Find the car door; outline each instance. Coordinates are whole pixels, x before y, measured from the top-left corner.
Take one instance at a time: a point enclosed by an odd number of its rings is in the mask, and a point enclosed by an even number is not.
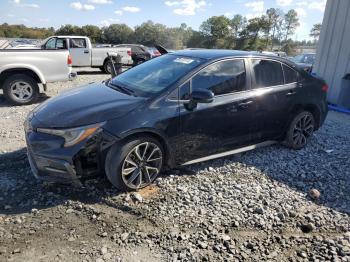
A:
[[[91,57],[90,51],[85,38],[70,38],[69,41],[69,49],[71,57],[72,57],[73,65],[78,67],[81,66],[91,66],[90,61],[90,55]]]
[[[217,62],[209,65],[200,71],[185,84],[180,89],[180,109],[179,111],[181,136],[180,134],[181,151],[177,155],[183,162],[225,151],[245,145],[249,144],[254,135],[250,129],[255,117],[254,103],[251,102],[249,90],[250,78],[247,73],[245,59],[230,59]],[[214,101],[206,104],[202,103],[193,104],[188,102],[193,91],[199,89],[209,89],[215,94]]]
[[[256,109],[260,112],[260,119],[259,121],[263,123],[261,131],[261,140],[278,139],[282,134],[291,111],[298,95],[299,95],[298,91],[297,72],[287,65],[273,59],[253,58],[251,60],[253,85],[252,83],[252,90],[257,93],[255,101],[256,105]]]

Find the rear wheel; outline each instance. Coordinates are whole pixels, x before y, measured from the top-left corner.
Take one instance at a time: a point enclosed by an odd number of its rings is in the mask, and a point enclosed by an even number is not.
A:
[[[306,111],[303,111],[296,115],[292,121],[287,132],[285,143],[288,147],[295,149],[300,149],[306,146],[313,134],[315,126],[315,121],[313,116],[310,112]]]
[[[16,74],[7,78],[4,83],[3,88],[4,95],[7,100],[16,105],[23,105],[30,104],[34,102],[38,99],[39,95],[39,89],[38,85],[35,80],[31,77],[27,75],[23,74]]]
[[[103,71],[108,74],[111,74],[112,72],[112,65],[111,61],[107,60],[104,64],[103,68],[105,69]]]
[[[140,137],[126,142],[121,145],[117,144],[111,148],[107,155],[105,165],[106,174],[110,182],[119,189],[125,191],[137,190],[145,187],[151,184],[157,177],[163,168],[164,158],[164,151],[162,145],[155,139],[151,137]]]

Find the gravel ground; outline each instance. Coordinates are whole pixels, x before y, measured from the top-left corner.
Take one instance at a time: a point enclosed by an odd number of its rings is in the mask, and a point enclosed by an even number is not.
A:
[[[157,179],[155,185],[136,193],[128,194],[118,192],[103,178],[85,181],[82,189],[58,185],[38,183],[31,174],[26,155],[22,124],[26,115],[35,105],[19,107],[10,107],[0,94],[0,261],[202,261],[350,261],[350,116],[330,111],[324,126],[314,136],[310,144],[304,150],[294,151],[276,145],[229,157],[190,166],[186,169],[176,170]],[[51,84],[46,96],[53,96],[65,89],[91,82],[105,79],[109,76],[96,72],[86,71],[73,82]]]

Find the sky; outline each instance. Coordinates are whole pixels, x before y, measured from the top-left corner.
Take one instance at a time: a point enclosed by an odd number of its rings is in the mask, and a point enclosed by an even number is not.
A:
[[[150,20],[172,27],[185,23],[193,28],[197,30],[202,22],[212,16],[224,15],[231,17],[236,14],[241,14],[249,18],[259,16],[269,8],[279,8],[286,12],[290,9],[295,9],[299,15],[300,25],[293,38],[297,40],[310,39],[309,33],[314,23],[322,23],[326,0],[0,0],[0,23],[17,24],[22,24],[32,27],[51,27],[58,28],[62,25],[67,24],[81,25],[92,24],[100,27],[115,23],[124,23],[132,27],[139,25],[143,22]]]

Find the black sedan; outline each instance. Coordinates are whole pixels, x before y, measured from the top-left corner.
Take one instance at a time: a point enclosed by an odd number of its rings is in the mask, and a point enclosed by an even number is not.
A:
[[[104,172],[113,185],[122,190],[135,190],[149,185],[163,170],[186,164],[207,160],[249,150],[276,142],[282,142],[287,146],[294,149],[302,149],[312,137],[314,131],[322,125],[327,114],[326,92],[328,88],[324,81],[314,77],[297,68],[295,64],[282,58],[246,52],[223,50],[187,50],[161,56],[140,65],[121,74],[113,79],[100,83],[95,83],[66,92],[41,104],[28,117],[25,123],[25,128],[29,160],[35,176],[40,179],[65,182],[74,181]]]

